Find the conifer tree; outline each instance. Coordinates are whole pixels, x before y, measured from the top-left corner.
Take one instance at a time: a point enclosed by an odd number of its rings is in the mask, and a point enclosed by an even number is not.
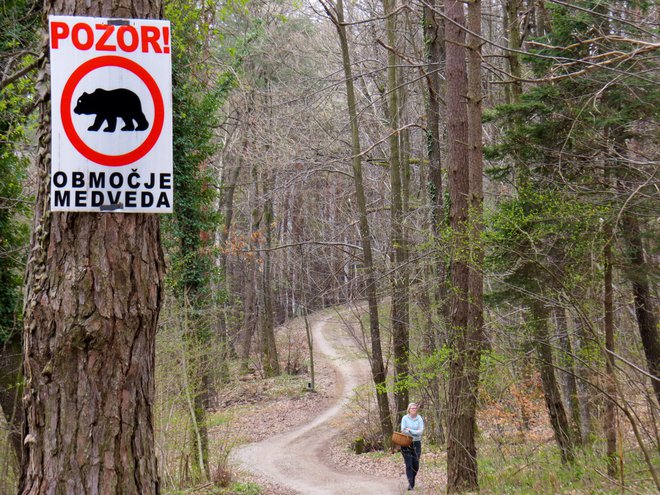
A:
[[[20,495],[37,495],[51,493],[153,495],[160,492],[153,429],[155,336],[161,301],[165,266],[160,241],[159,216],[151,214],[49,212],[50,130],[50,91],[48,73],[48,50],[45,44],[40,53],[38,83],[39,122],[37,160],[37,194],[26,281],[24,324],[25,425]],[[110,18],[162,18],[162,5],[159,0],[128,2],[121,0],[93,1],[73,0],[57,1],[45,0],[44,14],[74,14]]]

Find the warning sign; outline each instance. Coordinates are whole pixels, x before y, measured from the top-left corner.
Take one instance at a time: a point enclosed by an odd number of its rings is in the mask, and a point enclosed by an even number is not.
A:
[[[168,21],[154,20],[124,20],[66,16],[49,16],[51,80],[52,163],[51,176],[51,210],[59,211],[171,212],[173,202],[170,26]]]

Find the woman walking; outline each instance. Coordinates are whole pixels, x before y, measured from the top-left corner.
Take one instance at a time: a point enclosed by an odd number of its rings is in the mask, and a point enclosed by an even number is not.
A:
[[[413,436],[413,444],[409,447],[402,447],[401,450],[404,460],[406,468],[406,473],[409,485],[408,490],[413,490],[415,486],[415,478],[419,469],[419,463],[421,455],[421,439],[424,428],[424,423],[422,417],[417,413],[418,407],[416,403],[409,403],[407,410],[407,414],[402,418],[401,425],[401,432]]]

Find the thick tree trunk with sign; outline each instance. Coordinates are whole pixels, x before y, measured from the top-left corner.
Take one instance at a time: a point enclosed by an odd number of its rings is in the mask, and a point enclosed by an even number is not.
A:
[[[23,398],[25,413],[23,464],[19,493],[31,495],[53,493],[142,495],[159,493],[151,408],[154,398],[153,374],[155,334],[161,299],[164,264],[159,238],[159,220],[155,215],[102,213],[53,213],[49,212],[50,124],[50,98],[45,47],[39,80],[40,120],[38,158],[38,191],[26,282],[24,349],[25,394]],[[119,18],[158,18],[162,5],[156,0],[145,2],[62,0],[44,2],[45,14],[69,14]]]

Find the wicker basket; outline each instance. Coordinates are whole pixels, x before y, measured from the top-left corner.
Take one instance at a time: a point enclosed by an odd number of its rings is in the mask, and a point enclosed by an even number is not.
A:
[[[410,447],[413,443],[413,437],[409,435],[399,432],[393,432],[392,437],[392,443],[401,447]]]

